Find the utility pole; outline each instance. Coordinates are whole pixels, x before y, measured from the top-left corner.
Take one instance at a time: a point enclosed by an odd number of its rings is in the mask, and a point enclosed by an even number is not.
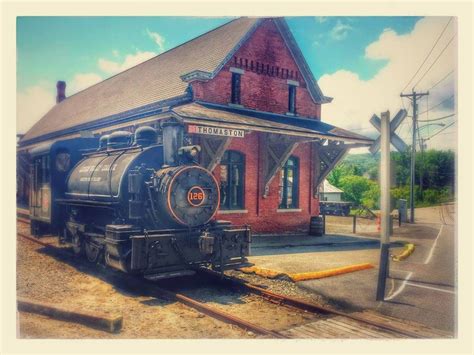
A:
[[[419,180],[420,178],[420,196],[423,201],[423,186],[424,168],[424,141],[425,141],[418,132],[419,135],[418,136],[420,145],[421,157],[421,166]]]
[[[378,282],[377,287],[376,300],[380,301],[384,300],[385,294],[386,279],[388,275],[389,266],[390,226],[390,221],[391,217],[390,212],[390,113],[388,111],[381,114],[381,141],[380,146],[381,150],[380,171],[381,199],[380,207],[381,211],[381,233],[380,244],[381,242]]]
[[[412,117],[413,121],[413,125],[411,153],[410,181],[410,223],[414,223],[415,218],[414,215],[414,200],[415,172],[416,146],[417,115],[418,109],[417,103],[417,99],[430,94],[429,92],[423,93],[418,93],[413,90],[411,94],[400,94],[401,97],[407,97],[411,100],[413,111]]]

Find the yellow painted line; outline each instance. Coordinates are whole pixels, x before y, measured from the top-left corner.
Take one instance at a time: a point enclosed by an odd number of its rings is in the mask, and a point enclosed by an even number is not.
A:
[[[405,248],[404,250],[400,255],[392,256],[392,260],[395,261],[399,261],[403,260],[407,258],[413,253],[415,249],[415,245],[411,243],[407,243],[406,245],[405,243]]]
[[[254,266],[251,267],[241,268],[239,270],[245,273],[250,274],[252,273],[266,278],[274,279],[278,277],[286,276],[294,282],[316,279],[324,278],[357,271],[369,269],[375,267],[371,264],[367,263],[362,263],[364,264],[359,264],[347,266],[325,270],[313,272],[297,273],[286,273]]]
[[[358,271],[363,270],[370,269],[374,267],[371,263],[364,263],[363,264],[359,264],[330,269],[321,271],[292,274],[288,275],[294,282],[324,278],[338,275]]]

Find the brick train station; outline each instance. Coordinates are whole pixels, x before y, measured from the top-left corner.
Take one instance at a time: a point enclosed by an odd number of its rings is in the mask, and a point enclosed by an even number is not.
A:
[[[239,18],[69,97],[65,94],[66,84],[58,81],[57,104],[21,138],[18,149],[18,205],[32,205],[33,196],[30,192],[28,176],[31,150],[65,138],[99,136],[118,130],[134,131],[141,126],[148,125],[160,130],[162,121],[176,121],[185,127],[185,142],[200,145],[199,163],[213,172],[221,187],[220,208],[217,218],[240,224],[250,224],[254,233],[307,232],[311,216],[319,215],[318,187],[330,171],[349,149],[370,144],[370,139],[331,125],[331,117],[325,117],[322,105],[331,103],[332,98],[324,96],[283,18]],[[46,202],[48,190],[40,190],[41,200]]]

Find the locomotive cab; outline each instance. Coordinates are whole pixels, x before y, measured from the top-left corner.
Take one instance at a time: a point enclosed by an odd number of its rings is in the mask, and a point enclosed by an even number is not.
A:
[[[31,158],[32,163],[30,167],[30,184],[31,188],[30,199],[30,208],[31,234],[37,236],[49,233],[54,234],[58,233],[61,229],[62,221],[65,219],[58,205],[53,202],[58,198],[63,197],[65,189],[65,181],[68,174],[75,165],[82,157],[83,152],[95,148],[98,142],[97,138],[73,138],[44,144],[32,149],[29,154]]]

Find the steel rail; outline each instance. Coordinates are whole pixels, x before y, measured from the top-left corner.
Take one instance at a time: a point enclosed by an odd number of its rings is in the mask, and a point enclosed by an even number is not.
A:
[[[17,221],[25,224],[30,224],[30,220],[25,218],[19,217],[17,217]]]
[[[264,289],[260,287],[233,277],[230,277],[208,269],[202,269],[201,272],[211,277],[219,282],[242,288],[250,292],[261,296],[281,305],[285,305],[308,311],[314,313],[320,313],[336,315],[344,317],[369,325],[413,338],[424,338],[419,334],[385,324],[370,320],[361,317],[336,310],[332,308],[290,297],[275,293]]]
[[[284,339],[289,337],[277,332],[252,323],[228,313],[207,305],[182,294],[173,292],[154,285],[149,280],[148,285],[152,286],[151,291],[156,294],[157,299],[158,298],[177,301],[206,315],[210,317],[226,323],[235,325],[245,330],[254,332],[255,333],[276,338]],[[43,242],[31,236],[18,232],[17,235],[28,240],[43,246],[58,249],[58,248],[48,243]],[[59,251],[69,254],[73,254],[65,250],[61,250]],[[123,276],[130,277],[127,274]]]
[[[154,290],[166,298],[172,300],[176,300],[198,311],[221,321],[239,326],[241,328],[252,331],[256,333],[277,338],[288,338],[287,336],[252,323],[223,311],[216,309],[182,294],[169,291],[160,287],[154,286]]]

